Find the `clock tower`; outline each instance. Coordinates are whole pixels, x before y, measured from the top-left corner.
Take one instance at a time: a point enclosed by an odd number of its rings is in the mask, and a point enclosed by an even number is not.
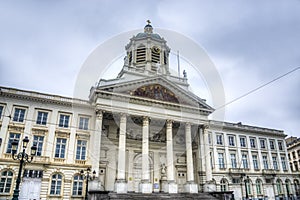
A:
[[[123,68],[117,77],[121,78],[124,74],[129,73],[137,73],[140,75],[142,74],[146,76],[151,76],[159,74],[162,75],[170,75],[169,68],[169,58],[170,48],[166,45],[166,40],[159,35],[160,34],[153,33],[153,28],[151,24],[150,20],[146,20],[148,24],[144,27],[144,32],[139,33],[131,38],[129,44],[125,46],[126,52],[125,60]]]

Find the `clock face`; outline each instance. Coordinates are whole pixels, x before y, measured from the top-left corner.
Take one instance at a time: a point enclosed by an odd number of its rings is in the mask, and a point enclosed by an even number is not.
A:
[[[152,46],[152,52],[156,53],[160,53],[160,51],[159,47],[154,46],[153,48]]]

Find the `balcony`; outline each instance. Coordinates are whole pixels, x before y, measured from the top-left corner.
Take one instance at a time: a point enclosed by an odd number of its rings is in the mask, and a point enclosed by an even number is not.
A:
[[[248,174],[249,170],[250,169],[238,168],[229,168],[229,172],[230,176],[234,177],[238,177],[245,176],[247,172]]]
[[[49,157],[45,156],[35,156],[34,158],[34,162],[43,163],[44,164],[48,164],[50,161]]]
[[[262,175],[266,177],[264,178],[269,178],[267,179],[274,178],[276,175],[276,170],[272,169],[263,169],[262,171]]]

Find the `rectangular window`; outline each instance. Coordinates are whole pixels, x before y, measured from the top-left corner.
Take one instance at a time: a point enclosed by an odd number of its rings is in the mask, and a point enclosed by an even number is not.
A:
[[[278,141],[278,148],[279,150],[283,150],[283,145],[282,141]]]
[[[236,155],[237,154],[230,154],[231,160],[231,167],[233,168],[237,168]]]
[[[36,124],[42,125],[46,125],[47,124],[48,112],[40,111],[38,111],[37,116]]]
[[[77,143],[76,158],[76,160],[85,160],[86,158],[86,151],[87,141],[83,140],[78,140]]]
[[[13,121],[18,122],[24,122],[25,114],[25,109],[19,108],[15,108],[14,114]]]
[[[219,145],[223,145],[223,138],[221,134],[217,134],[219,135],[216,135],[217,143]]]
[[[42,155],[42,151],[43,145],[44,136],[40,136],[34,135],[33,141],[33,145],[37,147],[36,154],[36,156],[40,156]]]
[[[258,164],[258,162],[257,155],[252,155],[253,165],[254,169],[259,169]]]
[[[4,106],[0,105],[0,119],[2,119],[2,117]]]
[[[284,156],[281,157],[282,168],[285,172],[287,169],[286,160]]]
[[[270,149],[273,150],[275,149],[274,141],[272,140],[269,141],[270,145]]]
[[[264,169],[269,169],[268,164],[268,159],[266,155],[263,155],[265,156],[261,156],[263,157],[263,161]]]
[[[248,169],[249,167],[248,168],[248,163],[247,154],[243,154],[242,157],[242,161],[243,167],[244,169]]]
[[[274,170],[278,170],[277,156],[276,158],[276,156],[272,156],[273,164],[273,166]]]
[[[58,158],[65,158],[66,142],[67,140],[63,138],[57,138],[56,144],[55,157]]]
[[[79,120],[79,129],[84,130],[88,130],[89,124],[89,118],[87,117],[80,117]]]
[[[211,133],[208,133],[208,143],[211,144],[212,144],[211,139]]]
[[[235,146],[235,140],[234,136],[228,136],[228,140],[229,146]]]
[[[265,139],[260,139],[260,147],[264,149],[266,148],[265,141]]]
[[[240,137],[240,146],[242,147],[246,147],[246,138],[244,137]]]
[[[214,168],[213,157],[212,152],[210,152],[210,157],[211,167]]]
[[[255,138],[250,138],[250,144],[251,148],[256,148],[256,143]]]
[[[219,168],[222,169],[224,169],[225,168],[224,155],[223,153],[218,153]]]
[[[60,114],[59,125],[59,127],[68,128],[69,126],[70,115],[62,114]]]
[[[7,147],[6,153],[12,153],[12,143],[15,139],[18,143],[20,139],[20,134],[16,133],[9,133],[9,139]]]

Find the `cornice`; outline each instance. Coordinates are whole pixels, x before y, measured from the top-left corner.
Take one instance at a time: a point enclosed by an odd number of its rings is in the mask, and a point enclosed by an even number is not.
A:
[[[61,96],[37,92],[34,91],[22,90],[14,88],[0,87],[0,97],[5,97],[17,99],[34,101],[44,103],[54,104],[66,106],[91,107],[91,104],[86,100],[79,99]]]

